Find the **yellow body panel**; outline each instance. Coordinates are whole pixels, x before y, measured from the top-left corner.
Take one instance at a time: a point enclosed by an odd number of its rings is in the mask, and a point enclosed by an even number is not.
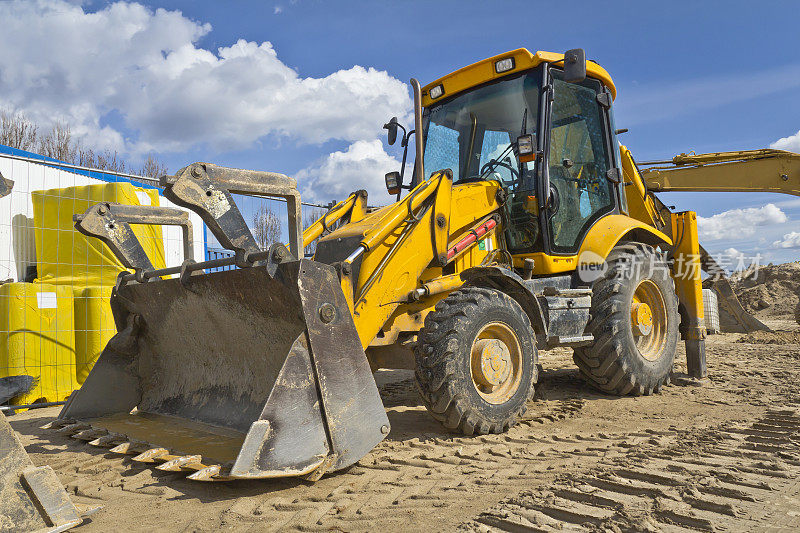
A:
[[[632,217],[655,227],[664,227],[666,221],[661,220],[652,197],[646,194],[646,189],[642,178],[635,165],[630,151],[624,146],[620,146],[621,165],[623,172],[624,182],[631,184],[625,188],[625,192],[629,214]]]
[[[322,237],[320,241],[359,237],[368,249],[362,256],[358,278],[351,287],[348,278],[343,278],[343,289],[347,297],[352,297],[354,322],[364,347],[369,346],[381,330],[388,332],[399,327],[392,324],[415,324],[415,330],[422,326],[420,320],[402,316],[416,314],[420,309],[433,305],[431,301],[441,298],[444,294],[428,298],[422,303],[409,303],[409,294],[423,283],[442,276],[442,268],[433,260],[438,256],[434,240],[435,213],[449,215],[449,247],[456,242],[479,221],[497,209],[496,195],[498,184],[489,182],[479,182],[453,186],[450,180],[438,174],[422,184],[400,202],[365,215],[362,219],[350,223],[328,235]],[[397,242],[407,224],[408,202],[410,197],[416,206],[429,195],[436,195],[435,208],[416,215],[422,219],[407,233],[396,254],[388,260],[387,255]],[[484,246],[474,246],[456,260],[456,271],[480,264],[489,252]],[[481,240],[489,239],[497,248],[497,238],[494,231]],[[373,281],[369,281],[374,272],[379,272]]]
[[[411,229],[402,246],[405,252],[397,254],[379,271],[379,266],[401,234],[400,229],[389,234],[384,241],[364,256],[360,269],[360,277],[356,285],[356,298],[354,306],[354,321],[363,344],[366,348],[394,312],[398,305],[406,301],[408,293],[417,287],[420,275],[434,258],[434,250],[431,235],[432,211],[428,211],[417,225]],[[376,282],[364,293],[360,292],[369,278],[374,272],[378,272]],[[407,253],[411,249],[415,253]]]
[[[563,61],[564,54],[539,51],[532,53],[523,47],[516,50],[488,58],[453,72],[434,81],[422,88],[422,107],[427,107],[439,100],[445,99],[455,94],[495,79],[511,75],[534,68],[542,63],[553,63]],[[587,75],[597,79],[604,83],[611,90],[612,97],[616,97],[616,88],[608,72],[596,63],[587,60]],[[498,74],[495,70],[495,62],[507,58],[513,58],[515,66],[512,70]],[[429,96],[430,88],[443,84],[444,94],[436,100],[432,100]]]
[[[679,300],[685,307],[691,321],[687,326],[698,328],[704,324],[704,307],[702,293],[701,266],[696,212],[688,211],[689,212],[673,213],[671,221],[673,234],[677,241],[673,254],[675,258],[672,274]]]
[[[588,231],[580,248],[578,254],[565,256],[549,256],[541,252],[514,256],[514,266],[521,268],[525,258],[532,258],[534,262],[534,275],[549,275],[568,272],[576,269],[581,254],[585,252],[591,252],[602,258],[606,258],[613,248],[625,235],[634,230],[639,230],[652,235],[652,240],[662,242],[669,247],[672,243],[670,237],[647,224],[626,215],[612,214],[599,219]]]
[[[36,283],[7,283],[0,286],[0,377],[25,375],[34,377],[38,383],[27,393],[15,398],[12,403],[19,405],[27,404],[42,399],[46,401],[64,401],[78,386],[75,373],[76,364],[75,351],[73,292],[71,287]]]

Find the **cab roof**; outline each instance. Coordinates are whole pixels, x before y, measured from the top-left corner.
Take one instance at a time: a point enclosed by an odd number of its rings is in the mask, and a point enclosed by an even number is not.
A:
[[[514,50],[488,58],[450,73],[422,87],[422,106],[426,107],[461,92],[490,81],[531,69],[543,63],[551,63],[563,61],[565,54],[540,51],[533,53],[524,48]],[[611,92],[612,98],[616,98],[616,88],[608,72],[598,64],[590,60],[587,63],[587,76],[597,79],[606,85]],[[514,58],[514,66],[511,70],[498,74],[495,70],[495,62],[509,58]],[[440,84],[443,84],[444,94],[436,99],[431,99],[429,95],[430,89]]]

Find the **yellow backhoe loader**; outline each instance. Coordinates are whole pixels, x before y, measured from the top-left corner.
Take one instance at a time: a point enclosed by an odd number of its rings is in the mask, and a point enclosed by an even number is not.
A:
[[[382,208],[369,208],[365,191],[354,192],[304,232],[300,228],[300,199],[294,180],[282,175],[195,163],[161,180],[166,198],[198,213],[221,244],[235,253],[231,258],[155,270],[130,230],[130,224],[188,224],[178,210],[97,205],[75,218],[78,230],[104,240],[130,270],[119,277],[111,301],[118,333],[108,344],[82,388],[69,399],[53,426],[93,445],[202,480],[304,476],[312,480],[355,463],[387,435],[391,429],[372,374],[378,368],[413,368],[424,405],[445,427],[469,435],[505,431],[521,417],[536,385],[538,350],[572,346],[574,360],[588,384],[606,393],[648,395],[669,382],[679,336],[685,341],[689,373],[697,377],[706,376],[701,278],[703,262],[694,212],[671,213],[653,194],[707,181],[709,190],[729,190],[730,181],[707,178],[728,163],[688,158],[642,175],[628,150],[618,143],[612,108],[617,91],[608,73],[579,49],[560,54],[519,49],[466,66],[423,87],[413,79],[414,127],[408,131],[394,119],[385,125],[392,145],[401,129],[404,150],[413,142],[417,156],[412,177],[402,171],[386,174],[386,186],[398,201]],[[289,243],[260,250],[231,194],[282,197],[288,202]],[[798,155],[775,152],[747,158],[756,168],[753,189],[797,193],[800,186]],[[302,257],[303,248],[317,241],[313,258]],[[783,169],[776,177],[765,160]],[[698,177],[682,178],[690,166]]]

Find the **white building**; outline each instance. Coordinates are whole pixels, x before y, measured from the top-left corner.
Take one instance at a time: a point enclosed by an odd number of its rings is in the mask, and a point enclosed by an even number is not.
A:
[[[14,182],[11,193],[0,199],[0,282],[5,280],[22,281],[30,277],[30,268],[36,266],[36,256],[34,234],[32,191],[114,182],[129,182],[135,186],[146,189],[159,189],[148,179],[137,180],[108,173],[66,168],[57,161],[32,153],[0,145],[0,175]],[[166,266],[178,266],[183,260],[183,253],[181,229],[176,226],[164,226],[162,229]],[[198,215],[190,211],[190,218],[193,226],[194,260],[199,261],[206,259],[206,233],[204,224]],[[162,195],[159,199],[160,206],[177,207]],[[147,194],[137,194],[142,205],[150,202]],[[30,161],[41,159],[42,163]]]

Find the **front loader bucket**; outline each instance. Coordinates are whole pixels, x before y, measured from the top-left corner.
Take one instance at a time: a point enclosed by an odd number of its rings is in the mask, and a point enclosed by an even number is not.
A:
[[[133,460],[164,463],[158,469],[195,471],[190,479],[253,478],[307,475],[312,479],[355,463],[385,437],[390,426],[334,268],[305,259],[261,266],[140,283],[119,284],[112,297],[112,308],[119,333],[110,341],[84,383],[63,408],[56,426],[96,445],[110,447],[112,452],[138,454]]]

